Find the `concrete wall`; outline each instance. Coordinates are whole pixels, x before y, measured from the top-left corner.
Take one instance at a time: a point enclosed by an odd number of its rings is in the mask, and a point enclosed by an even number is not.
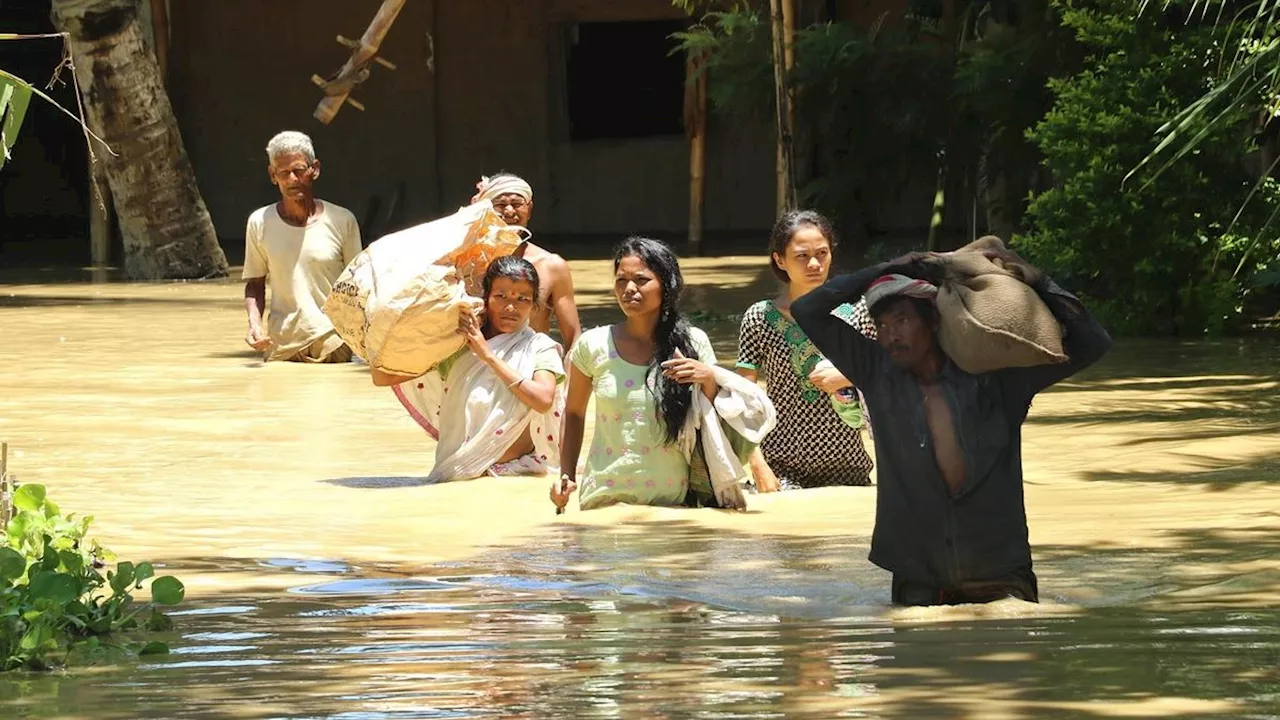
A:
[[[369,108],[364,113],[347,106],[328,127],[310,117],[322,94],[309,80],[311,74],[330,75],[345,61],[348,51],[333,40],[337,34],[358,38],[378,8],[380,0],[309,0],[305,2],[218,1],[172,4],[171,94],[201,187],[219,233],[235,258],[249,212],[277,197],[265,174],[264,143],[277,131],[293,127],[313,135],[323,164],[319,194],[353,210],[362,221],[374,195],[389,201],[399,183],[405,186],[403,225],[430,219],[467,202],[480,175],[502,168],[524,175],[535,187],[534,229],[540,233],[610,235],[634,231],[683,232],[687,226],[688,150],[681,136],[618,141],[567,142],[560,128],[563,67],[556,59],[553,30],[559,22],[673,18],[669,0],[413,0],[407,3],[380,52],[400,67],[394,72],[375,66],[372,78],[353,94]],[[714,120],[709,137],[706,222],[709,231],[767,229],[773,216],[773,155],[769,127],[760,123],[733,124]]]
[[[430,27],[433,2],[422,0],[408,2],[380,51],[400,67],[395,73],[375,66],[372,78],[353,95],[368,107],[366,113],[346,106],[328,127],[311,117],[323,94],[309,80],[314,73],[326,77],[338,69],[351,52],[334,41],[337,35],[360,38],[380,3],[375,0],[315,0],[284,2],[224,0],[173,3],[170,92],[201,189],[219,234],[235,258],[249,212],[279,198],[266,173],[265,144],[275,132],[296,128],[313,136],[322,165],[318,194],[352,210],[361,221],[374,195],[389,201],[398,184],[404,182],[407,206],[412,215],[426,217],[439,206],[431,75],[426,68],[426,34]]]

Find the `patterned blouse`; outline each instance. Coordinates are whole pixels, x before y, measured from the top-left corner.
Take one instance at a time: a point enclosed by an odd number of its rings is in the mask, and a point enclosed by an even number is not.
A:
[[[763,300],[749,307],[741,322],[738,367],[755,371],[766,384],[768,394],[778,412],[778,425],[765,438],[761,446],[764,457],[784,488],[806,488],[836,485],[869,485],[873,463],[863,444],[859,429],[849,426],[834,409],[831,398],[807,379],[815,367],[824,358],[798,325],[779,310],[771,300]],[[870,337],[874,337],[874,327],[863,303],[840,307],[836,312],[841,318]],[[853,396],[839,401],[859,402]]]

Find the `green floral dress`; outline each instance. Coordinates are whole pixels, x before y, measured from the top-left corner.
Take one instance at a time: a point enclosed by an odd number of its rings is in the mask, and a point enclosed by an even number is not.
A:
[[[804,488],[837,485],[868,485],[873,463],[863,444],[859,429],[842,419],[829,396],[809,381],[808,377],[824,357],[795,322],[782,313],[771,300],[763,300],[749,307],[741,322],[738,367],[754,370],[766,384],[767,392],[778,413],[778,424],[760,445],[764,457],[784,488]],[[835,401],[852,404],[844,414],[860,426],[856,393]],[[858,319],[851,315],[846,321],[859,327]]]

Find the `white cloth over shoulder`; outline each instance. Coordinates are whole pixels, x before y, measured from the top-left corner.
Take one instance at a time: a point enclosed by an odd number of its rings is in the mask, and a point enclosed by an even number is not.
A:
[[[394,392],[411,416],[437,441],[435,466],[428,477],[429,483],[483,476],[529,428],[535,456],[553,472],[558,472],[560,427],[565,398],[564,371],[557,342],[526,327],[521,330],[493,337],[488,343],[496,355],[524,377],[532,377],[537,369],[548,369],[557,375],[557,386],[552,408],[546,413],[535,412],[522,403],[474,353],[464,351],[447,370],[447,378],[436,368],[419,378],[393,386]]]
[[[713,365],[712,369],[719,389],[713,403],[697,388],[692,389],[693,403],[680,434],[678,444],[686,459],[691,461],[699,436],[715,495],[724,507],[729,507],[727,499],[735,494],[741,495],[740,480],[748,473],[738,459],[721,423],[725,423],[750,443],[758,445],[777,424],[776,410],[766,393],[759,385],[735,373]]]

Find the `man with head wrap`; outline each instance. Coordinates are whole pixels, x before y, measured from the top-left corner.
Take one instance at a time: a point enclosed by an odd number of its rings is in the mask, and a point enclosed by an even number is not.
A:
[[[569,348],[580,332],[580,323],[574,299],[574,288],[568,265],[563,258],[526,240],[513,253],[534,265],[540,279],[540,295],[538,303],[530,317],[530,327],[537,331],[550,334],[551,317],[554,313],[564,349]],[[482,177],[476,186],[477,190],[470,203],[490,202],[507,224],[528,228],[533,205],[533,190],[526,181],[510,173],[500,172],[492,176]]]
[[[1111,348],[1111,338],[1076,299],[1009,250],[984,250],[988,257],[1020,270],[1016,275],[1033,288],[1064,329],[1067,363],[1003,369],[975,375],[962,371],[944,353],[938,341],[939,316],[934,302],[939,290],[930,280],[940,266],[927,254],[917,253],[830,280],[792,305],[794,319],[824,355],[864,393],[874,431],[879,488],[870,560],[893,574],[892,599],[899,605],[928,605],[985,602],[1009,597],[1038,602],[1038,587],[1032,564],[1022,487],[1021,428],[1035,394],[1095,363]],[[838,306],[864,298],[876,327],[876,339],[870,339],[832,313]]]

